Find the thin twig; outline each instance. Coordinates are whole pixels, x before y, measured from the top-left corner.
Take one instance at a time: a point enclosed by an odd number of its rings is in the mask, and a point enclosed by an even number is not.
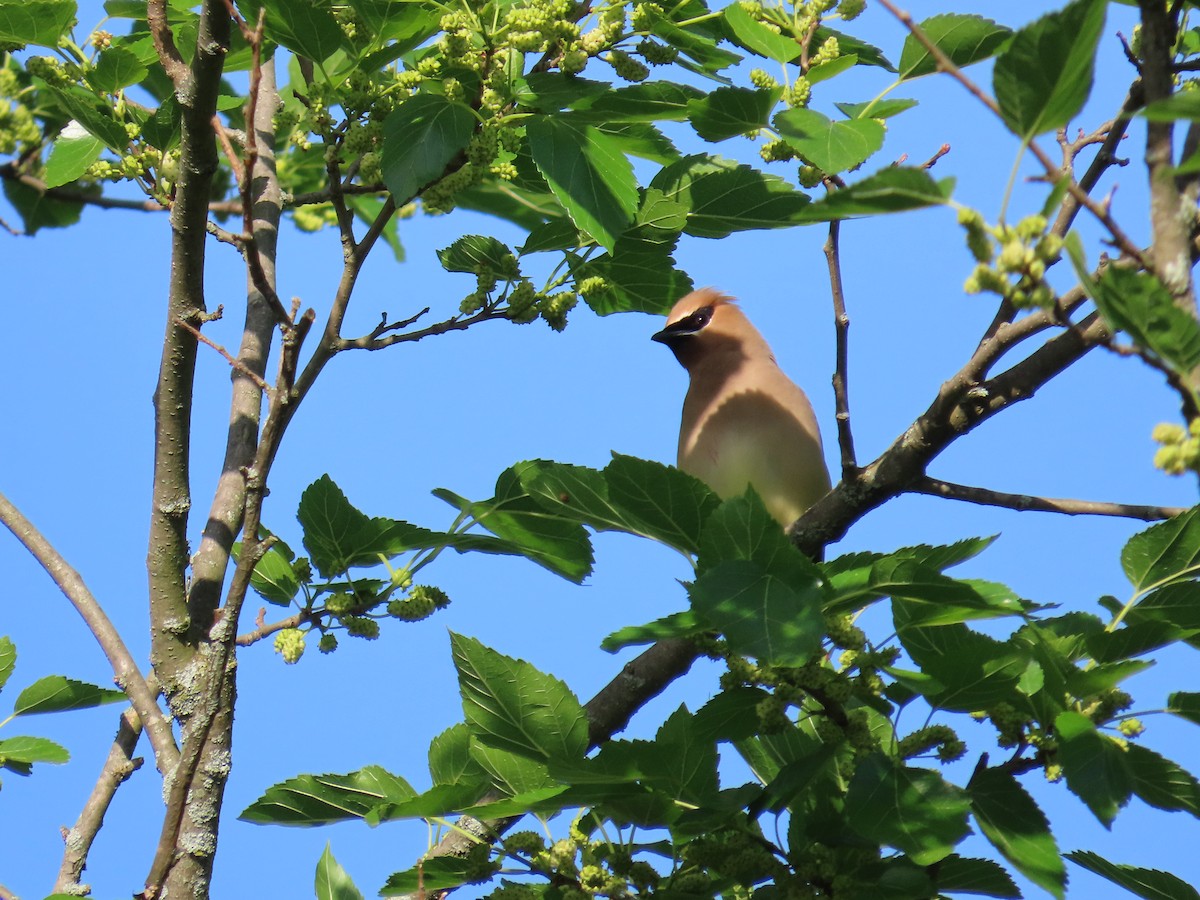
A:
[[[266,623],[263,614],[264,610],[260,610],[260,614],[256,622],[256,628],[252,631],[241,634],[236,639],[236,645],[243,647],[250,646],[280,631],[292,628],[296,628],[308,621],[312,621],[314,617],[302,612],[294,614],[273,623]]]
[[[937,161],[950,152],[951,148],[950,143],[943,143],[939,149],[927,160],[919,167],[927,170],[932,168],[937,162]]]
[[[840,222],[835,220],[830,223],[824,250],[827,261],[835,321],[835,371],[832,379],[835,401],[838,439],[841,456],[842,479],[848,483],[852,482],[857,478],[859,470],[855,453],[848,397],[848,338],[850,319],[846,311],[839,247]]]
[[[189,70],[174,41],[167,16],[167,0],[147,0],[146,20],[159,60],[168,76],[176,86],[183,84],[189,77]]]
[[[251,379],[262,392],[271,392],[273,389],[260,375],[249,368],[242,362],[230,354],[227,349],[208,338],[200,330],[181,318],[177,323],[179,327],[183,328],[193,335],[197,340],[217,351],[230,365],[236,371]]]
[[[1143,521],[1157,521],[1171,518],[1184,512],[1187,508],[1126,504],[1109,502],[1054,498],[1004,492],[953,483],[925,476],[909,485],[906,492],[935,496],[982,505],[1001,507],[1019,511],[1039,511],[1073,516],[1080,515],[1110,516],[1137,519]]]
[[[159,708],[156,697],[117,630],[78,573],[36,528],[4,495],[0,493],[0,520],[26,548],[44,569],[79,613],[104,652],[113,670],[116,683],[126,693],[146,728],[155,752],[156,764],[160,772],[169,773],[179,759],[170,725]]]

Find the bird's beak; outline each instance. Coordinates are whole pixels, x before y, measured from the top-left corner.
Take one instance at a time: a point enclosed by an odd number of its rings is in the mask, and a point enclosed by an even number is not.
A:
[[[681,338],[695,334],[699,330],[685,318],[670,324],[651,336],[650,340],[669,345]]]

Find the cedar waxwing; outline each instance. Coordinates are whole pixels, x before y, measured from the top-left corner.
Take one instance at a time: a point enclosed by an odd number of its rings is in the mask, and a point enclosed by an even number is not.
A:
[[[754,487],[772,516],[786,528],[831,488],[816,418],[807,396],[781,371],[768,344],[731,298],[707,287],[683,297],[669,313],[666,326],[651,338],[667,345],[690,376],[689,386],[683,406],[677,466],[702,480],[724,499],[742,495],[748,484]]]

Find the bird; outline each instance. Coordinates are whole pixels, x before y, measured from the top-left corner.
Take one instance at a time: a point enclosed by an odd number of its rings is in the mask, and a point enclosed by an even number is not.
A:
[[[689,385],[683,405],[676,467],[704,481],[722,500],[743,495],[748,485],[754,488],[772,517],[786,528],[828,491],[830,485],[817,418],[805,393],[781,370],[769,345],[731,296],[704,287],[681,298],[668,313],[666,325],[650,339],[666,345],[689,374]]]

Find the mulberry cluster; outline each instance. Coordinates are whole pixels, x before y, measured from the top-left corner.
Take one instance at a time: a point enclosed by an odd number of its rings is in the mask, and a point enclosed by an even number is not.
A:
[[[1046,233],[1047,222],[1044,216],[1034,214],[1024,219],[1015,226],[1001,224],[993,227],[986,224],[978,211],[964,208],[959,211],[959,221],[966,233],[968,247],[977,261],[977,265],[964,284],[966,293],[990,292],[1005,298],[1018,308],[1051,307],[1057,297],[1044,279],[1047,265],[1058,259],[1062,249],[1062,240],[1057,235]]]
[[[274,642],[274,651],[281,654],[285,663],[291,665],[299,661],[305,651],[305,633],[299,629],[290,628],[280,631],[276,636]]]
[[[1155,442],[1161,445],[1154,455],[1154,466],[1169,474],[1178,475],[1197,468],[1200,464],[1200,419],[1191,421],[1186,429],[1178,424],[1168,423],[1161,423],[1153,428],[1152,437]]]

